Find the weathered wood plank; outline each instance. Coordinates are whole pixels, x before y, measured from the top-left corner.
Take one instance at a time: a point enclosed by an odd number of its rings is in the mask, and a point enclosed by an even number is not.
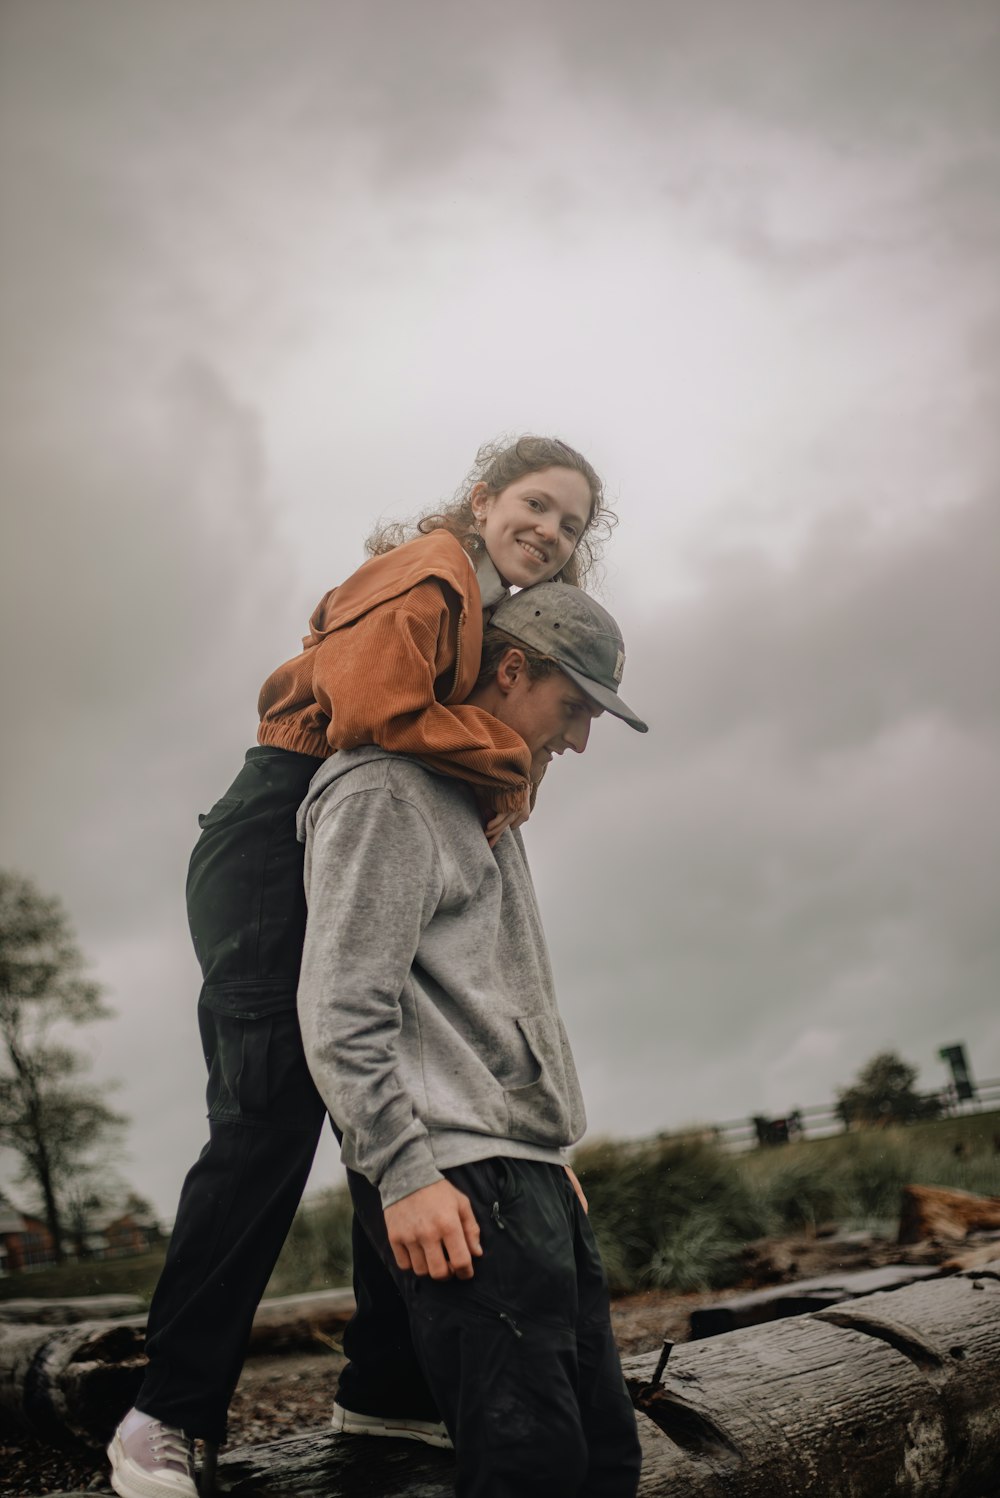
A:
[[[690,1318],[691,1337],[695,1340],[774,1320],[816,1312],[845,1300],[899,1288],[910,1283],[940,1276],[942,1271],[938,1266],[891,1265],[859,1271],[833,1271],[826,1275],[772,1286],[692,1311]]]
[[[251,1355],[261,1355],[310,1346],[317,1341],[317,1331],[324,1337],[334,1337],[342,1333],[355,1309],[355,1296],[350,1288],[318,1292],[313,1292],[263,1301],[257,1309],[252,1327],[249,1348]]]
[[[61,1299],[48,1299],[37,1297],[26,1297],[0,1302],[0,1324],[68,1325],[86,1321],[116,1320],[141,1315],[143,1308],[142,1300],[139,1296],[110,1294]]]
[[[307,1346],[315,1339],[315,1331],[334,1336],[343,1330],[354,1311],[355,1299],[351,1288],[339,1288],[270,1299],[261,1302],[255,1314],[249,1345],[250,1354],[263,1354]],[[23,1298],[0,1303],[0,1337],[5,1324],[41,1325],[70,1325],[75,1323],[111,1320],[141,1330],[146,1326],[146,1316],[139,1297],[110,1295],[48,1301],[43,1299]]]

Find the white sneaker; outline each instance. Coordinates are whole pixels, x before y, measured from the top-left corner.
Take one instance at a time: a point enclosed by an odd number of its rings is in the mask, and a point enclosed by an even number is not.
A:
[[[173,1428],[133,1410],[125,1418],[116,1430],[108,1449],[111,1466],[111,1485],[120,1498],[199,1498],[194,1476],[193,1442],[182,1430]]]
[[[364,1415],[348,1410],[335,1401],[331,1423],[334,1431],[345,1434],[370,1435],[414,1440],[445,1449],[453,1449],[453,1444],[444,1423],[408,1418]]]

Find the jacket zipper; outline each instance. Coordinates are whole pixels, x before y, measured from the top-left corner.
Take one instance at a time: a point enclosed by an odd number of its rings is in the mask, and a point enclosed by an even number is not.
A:
[[[518,1322],[501,1303],[477,1291],[466,1292],[466,1297],[471,1306],[480,1314],[491,1317],[496,1316],[518,1340],[523,1339],[524,1334]],[[534,1316],[530,1318],[532,1325],[559,1330],[564,1330],[564,1324],[557,1321]]]
[[[463,608],[460,614],[458,622],[456,638],[456,651],[453,675],[453,683],[451,691],[445,701],[445,705],[449,704],[456,698],[460,684],[460,674],[462,655],[463,634],[466,618],[466,612]]]

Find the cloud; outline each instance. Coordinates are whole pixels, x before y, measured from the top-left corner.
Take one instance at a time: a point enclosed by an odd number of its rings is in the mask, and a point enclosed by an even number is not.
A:
[[[1,348],[5,523],[0,582],[5,640],[5,857],[64,898],[120,1016],[93,1039],[100,1075],[125,1077],[137,1172],[165,1212],[202,1137],[202,1076],[193,1013],[198,977],[185,932],[183,881],[197,814],[223,791],[254,735],[258,684],[296,646],[316,597],[353,567],[375,515],[407,515],[449,493],[481,440],[499,430],[560,430],[596,459],[624,516],[609,550],[606,600],[628,626],[627,692],[654,726],[646,741],[602,722],[583,761],[554,767],[528,839],[596,1128],[627,1134],[678,1120],[821,1100],[875,1049],[897,1044],[926,1067],[939,1040],[962,1039],[1000,1064],[1000,1029],[987,1008],[997,961],[986,896],[996,873],[996,698],[987,643],[995,634],[997,327],[996,6],[877,2],[864,11],[797,4],[564,3],[336,5],[224,0],[196,9],[9,2],[0,25]]]
[[[183,892],[186,859],[197,834],[195,815],[220,795],[254,736],[256,689],[275,661],[274,631],[288,612],[293,569],[271,523],[267,460],[258,416],[211,367],[193,358],[177,368],[140,424],[124,426],[108,453],[79,450],[76,461],[56,442],[41,450],[30,432],[13,444],[14,502],[9,519],[13,544],[4,551],[2,594],[6,636],[21,641],[6,663],[4,694],[26,710],[10,715],[5,734],[3,783],[6,860],[61,897],[118,1015],[112,1026],[96,1026],[87,1041],[97,1056],[97,1075],[126,1079],[121,1105],[133,1116],[132,1149],[149,1166],[143,1185],[166,1211],[184,1153],[194,1157],[201,1135],[203,1076],[193,1014],[199,979],[186,937]]]
[[[983,501],[942,515],[901,542],[818,531],[797,561],[781,568],[758,557],[721,558],[703,579],[704,590],[628,636],[627,696],[651,718],[650,738],[640,742],[601,723],[583,764],[553,767],[529,839],[568,1009],[593,1081],[591,1111],[601,1132],[647,1131],[716,1113],[725,1095],[729,1114],[825,1101],[879,1047],[899,1048],[937,1080],[930,1062],[956,1026],[987,1067],[998,1059],[992,997],[998,976],[992,892],[1000,829],[1000,722],[987,678],[1000,514]],[[805,1047],[809,1034],[825,1037],[820,1047]]]
[[[1000,514],[991,495],[929,516],[919,512],[881,536],[860,507],[846,506],[814,527],[796,561],[786,566],[750,552],[717,556],[702,574],[702,592],[669,620],[656,654],[669,689],[663,697],[664,728],[672,744],[697,743],[747,725],[775,726],[786,743],[834,754],[853,743],[867,745],[911,717],[942,718],[975,731],[983,719],[995,727],[999,709],[988,685],[991,663],[979,643],[988,638],[995,611],[994,582],[1000,554]]]

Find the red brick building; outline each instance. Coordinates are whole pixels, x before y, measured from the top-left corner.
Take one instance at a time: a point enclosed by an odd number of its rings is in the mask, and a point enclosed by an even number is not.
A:
[[[0,1196],[0,1274],[14,1273],[50,1265],[56,1262],[53,1240],[46,1226],[41,1220],[21,1212]]]

